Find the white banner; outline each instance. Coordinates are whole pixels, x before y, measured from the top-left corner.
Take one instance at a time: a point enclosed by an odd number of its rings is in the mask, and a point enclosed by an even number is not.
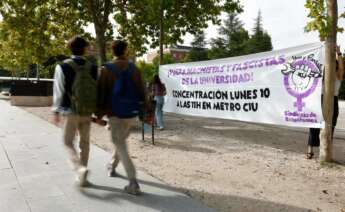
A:
[[[321,105],[322,72],[324,65],[323,47],[321,43],[316,43],[280,50],[237,57],[206,61],[165,65],[160,66],[159,74],[162,81],[166,86],[167,93],[163,110],[167,112],[196,116],[228,119],[252,122],[274,124],[301,127],[323,127],[323,121]]]

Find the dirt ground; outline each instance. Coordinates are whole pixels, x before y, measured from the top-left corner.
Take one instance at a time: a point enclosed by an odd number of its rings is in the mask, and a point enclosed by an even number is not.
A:
[[[321,165],[317,159],[309,160],[304,158],[307,136],[307,131],[303,129],[270,126],[225,120],[202,118],[165,114],[166,129],[162,131],[156,131],[156,143],[154,147],[150,142],[150,134],[146,134],[145,143],[141,139],[141,133],[139,125],[130,136],[129,147],[130,153],[137,167],[163,181],[169,185],[185,192],[218,211],[231,212],[269,212],[273,211],[294,212],[320,211],[329,212],[345,212],[345,134],[342,130],[336,132],[334,144],[334,157],[338,164],[329,164]],[[92,125],[92,142],[109,152],[113,149],[110,143],[109,133],[104,127]],[[46,120],[51,120],[51,115],[48,108],[37,108],[24,108],[24,109]]]

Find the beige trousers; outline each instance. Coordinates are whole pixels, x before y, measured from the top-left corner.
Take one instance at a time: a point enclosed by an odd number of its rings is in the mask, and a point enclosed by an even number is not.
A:
[[[64,144],[66,148],[73,166],[76,170],[82,166],[87,166],[89,157],[90,136],[90,132],[91,118],[87,116],[88,117],[83,117],[75,115],[68,115],[66,118],[63,135]],[[78,131],[80,137],[79,144],[80,152],[79,157],[74,145],[74,140]]]
[[[109,118],[112,141],[115,147],[110,164],[112,169],[116,168],[120,160],[121,160],[123,164],[127,174],[129,180],[135,180],[136,178],[136,171],[133,163],[129,155],[127,147],[126,141],[130,133],[130,130],[134,124],[136,120],[136,118],[125,119],[121,119],[116,117],[111,117],[110,120]]]

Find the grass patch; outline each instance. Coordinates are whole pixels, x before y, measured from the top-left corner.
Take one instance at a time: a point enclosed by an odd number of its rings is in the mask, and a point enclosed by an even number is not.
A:
[[[342,168],[340,167],[345,165],[337,161],[325,162],[327,161],[321,161],[320,164],[322,168],[327,168],[338,169]]]

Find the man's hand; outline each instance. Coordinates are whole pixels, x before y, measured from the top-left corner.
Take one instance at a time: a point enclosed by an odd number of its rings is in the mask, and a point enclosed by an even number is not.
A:
[[[102,119],[102,116],[98,116],[90,118],[93,120],[91,121],[99,125],[104,126],[108,123],[106,121]]]
[[[100,118],[97,117],[95,121],[97,124],[102,125],[103,125],[104,121]]]
[[[59,114],[58,113],[54,113],[54,119],[53,120],[54,124],[58,125],[60,123],[61,119]]]
[[[96,121],[96,123],[102,126],[106,126],[107,125],[107,121],[104,120],[100,118],[99,117]]]

